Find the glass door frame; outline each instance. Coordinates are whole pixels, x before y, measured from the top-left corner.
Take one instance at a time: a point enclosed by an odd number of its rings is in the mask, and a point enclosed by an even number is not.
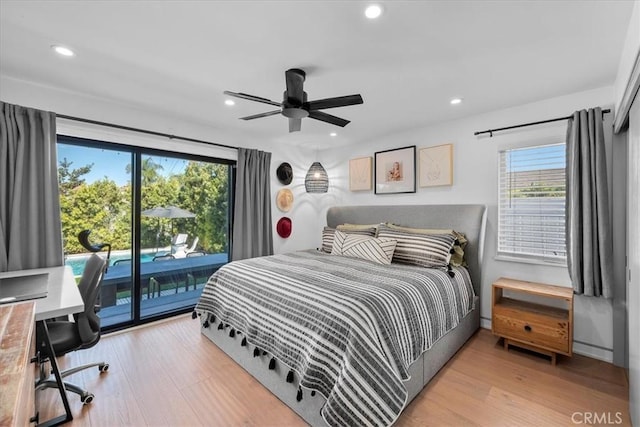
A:
[[[131,264],[132,284],[131,291],[132,299],[131,304],[132,316],[130,320],[102,327],[103,332],[116,331],[193,311],[193,306],[189,306],[148,316],[141,317],[141,249],[142,176],[142,155],[172,157],[182,159],[227,165],[229,174],[227,182],[228,206],[227,212],[228,218],[227,227],[228,258],[230,262],[233,245],[232,237],[235,197],[236,161],[181,152],[137,146],[58,134],[56,141],[64,144],[92,148],[114,150],[126,152],[132,154],[131,175],[132,188],[131,199],[132,254],[133,260]]]

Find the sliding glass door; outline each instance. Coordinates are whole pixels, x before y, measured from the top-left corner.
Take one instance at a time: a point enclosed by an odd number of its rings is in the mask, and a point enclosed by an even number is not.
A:
[[[209,276],[228,260],[232,198],[232,162],[74,138],[58,136],[58,151],[62,217],[66,263],[72,267],[78,280],[89,255],[76,239],[80,230],[89,229],[91,242],[110,243],[112,248],[109,266],[102,285],[100,314],[102,326],[108,329],[190,310],[197,301]]]
[[[207,279],[215,270],[228,261],[229,223],[229,166],[212,162],[166,156],[143,154],[142,160],[141,203],[141,260],[150,261],[141,263],[141,317],[146,317],[195,304]]]
[[[78,232],[87,229],[91,231],[90,238],[91,242],[103,242],[111,244],[112,250],[107,275],[120,271],[121,279],[117,284],[105,282],[101,294],[102,316],[108,314],[101,324],[108,325],[133,321],[133,317],[131,296],[133,287],[131,269],[126,267],[134,257],[133,244],[132,200],[133,200],[131,167],[134,157],[131,151],[108,147],[104,145],[84,146],[71,142],[78,142],[58,138],[58,168],[63,241],[66,265],[71,266],[77,282],[82,275],[86,261],[91,254],[78,242]]]

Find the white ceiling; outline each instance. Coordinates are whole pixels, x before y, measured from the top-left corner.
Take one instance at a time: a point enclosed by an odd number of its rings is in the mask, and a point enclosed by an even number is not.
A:
[[[0,0],[0,75],[74,91],[239,134],[296,144],[360,143],[376,137],[439,122],[613,84],[633,5],[633,1],[381,1],[385,14],[375,22],[363,16],[365,1],[19,1]],[[270,106],[238,99],[233,107],[224,106],[224,90],[243,92],[281,102],[285,70],[296,66],[307,71],[305,88],[310,100],[359,93],[365,104],[326,111],[353,121],[344,128],[304,118],[301,132],[289,134],[287,120],[279,115],[245,122],[237,118],[274,109]],[[69,60],[55,55],[49,47],[54,44],[70,46],[78,54]],[[450,106],[451,97],[464,97],[462,105]],[[328,133],[339,132],[333,140]]]

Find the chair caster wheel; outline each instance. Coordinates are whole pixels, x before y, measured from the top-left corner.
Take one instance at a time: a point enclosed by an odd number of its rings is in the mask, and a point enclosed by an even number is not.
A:
[[[109,364],[105,364],[103,365],[99,365],[98,368],[101,373],[106,372],[107,372],[109,368]]]
[[[81,402],[85,405],[86,405],[92,402],[95,396],[91,393],[88,393],[81,396]]]

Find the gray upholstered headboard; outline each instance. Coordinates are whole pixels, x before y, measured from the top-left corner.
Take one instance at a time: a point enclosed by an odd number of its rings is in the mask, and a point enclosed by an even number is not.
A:
[[[430,228],[453,229],[466,235],[468,242],[465,252],[465,257],[475,290],[477,295],[480,295],[482,259],[483,255],[486,220],[486,205],[407,205],[395,206],[391,205],[383,206],[339,206],[330,208],[327,213],[327,225],[331,227],[346,223],[359,224],[374,224],[386,222],[391,222],[398,225],[420,228]]]

